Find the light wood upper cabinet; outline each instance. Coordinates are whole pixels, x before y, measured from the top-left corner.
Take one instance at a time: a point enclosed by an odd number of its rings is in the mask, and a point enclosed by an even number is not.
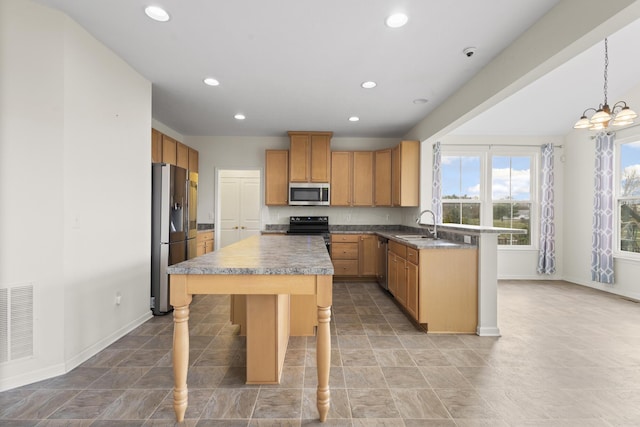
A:
[[[392,192],[392,160],[391,149],[375,151],[375,157],[374,202],[375,206],[391,206],[392,204],[391,196]]]
[[[419,205],[420,156],[420,145],[419,141],[401,141],[400,144],[392,149],[392,206],[414,207]]]
[[[274,206],[279,205],[288,205],[288,173],[289,167],[288,162],[290,153],[286,150],[266,150],[265,159],[265,204]]]
[[[194,172],[199,172],[199,153],[198,151],[194,149],[189,147],[188,150],[188,167],[189,171]]]
[[[176,164],[177,166],[185,169],[189,169],[189,147],[180,142],[176,142]]]
[[[373,206],[373,152],[349,152],[335,151],[331,153],[331,161],[332,165],[331,174],[331,206]]]
[[[331,200],[330,202],[331,206],[351,206],[352,198],[352,152],[343,152],[333,151],[331,155],[332,168],[331,173],[331,189],[330,194]]]
[[[162,162],[169,164],[176,165],[177,157],[177,151],[176,153],[177,145],[177,141],[169,136],[162,134]]]
[[[357,151],[353,153],[353,168],[352,179],[353,193],[352,206],[374,206],[373,193],[373,177],[374,157],[373,152],[367,151]]]
[[[332,134],[331,132],[289,132],[290,141],[289,174],[289,178],[290,182],[320,182],[324,183],[330,181],[331,162],[330,145]]]
[[[199,155],[198,151],[162,133],[156,129],[152,128],[151,133],[152,144],[151,151],[152,162],[155,163],[161,162],[181,167],[197,173],[199,169]]]
[[[152,143],[151,154],[152,162],[157,163],[162,162],[162,133],[152,128],[151,131],[151,139]]]

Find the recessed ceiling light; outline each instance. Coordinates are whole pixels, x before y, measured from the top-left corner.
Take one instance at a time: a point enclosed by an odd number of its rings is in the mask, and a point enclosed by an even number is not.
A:
[[[234,117],[236,120],[243,120],[247,117],[245,115],[241,114],[238,114],[234,115]]]
[[[377,83],[373,81],[366,81],[361,84],[361,87],[368,89],[373,88],[377,86]]]
[[[157,6],[148,6],[145,8],[145,12],[148,17],[156,21],[163,22],[167,22],[170,18],[169,14],[163,9]]]
[[[355,116],[350,116],[348,120],[352,122],[356,122],[360,120],[359,117]]]
[[[219,81],[213,78],[206,78],[203,80],[206,85],[213,86],[217,86],[220,84]]]
[[[423,98],[417,98],[419,99],[414,99],[413,102],[415,104],[425,104],[429,101],[427,99]]]
[[[387,18],[385,22],[388,27],[393,28],[399,28],[403,26],[408,22],[408,16],[402,13],[397,13],[392,15],[391,15]]]

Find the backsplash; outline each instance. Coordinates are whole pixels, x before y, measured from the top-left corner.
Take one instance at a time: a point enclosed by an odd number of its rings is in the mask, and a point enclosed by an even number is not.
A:
[[[330,232],[338,233],[343,232],[388,232],[386,233],[394,232],[412,234],[422,234],[426,235],[430,233],[431,227],[411,227],[403,225],[393,224],[393,225],[341,224],[331,225],[330,223],[329,228]],[[442,230],[438,230],[438,238],[459,243],[464,243],[464,234],[456,233]],[[289,224],[266,224],[265,231],[274,232],[285,232],[289,229]],[[471,244],[477,246],[478,242],[478,236],[471,234]]]

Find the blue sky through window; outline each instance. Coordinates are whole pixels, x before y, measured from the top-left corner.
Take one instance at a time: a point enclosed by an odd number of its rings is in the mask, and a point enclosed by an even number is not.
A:
[[[480,195],[480,157],[475,156],[442,156],[441,161],[442,189],[442,198],[467,198],[478,199]]]
[[[492,159],[492,200],[531,200],[531,157],[526,157],[494,156]]]
[[[620,144],[620,164],[622,173],[621,176],[621,187],[623,196],[631,196],[635,197],[640,196],[640,142]]]

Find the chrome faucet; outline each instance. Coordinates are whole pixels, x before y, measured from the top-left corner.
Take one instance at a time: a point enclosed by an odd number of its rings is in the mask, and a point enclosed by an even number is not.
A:
[[[421,219],[424,213],[429,213],[432,215],[433,223],[433,232],[431,232],[431,236],[435,239],[437,239],[437,227],[435,214],[432,210],[426,209],[428,210],[423,210],[416,219],[416,223],[420,224]]]

